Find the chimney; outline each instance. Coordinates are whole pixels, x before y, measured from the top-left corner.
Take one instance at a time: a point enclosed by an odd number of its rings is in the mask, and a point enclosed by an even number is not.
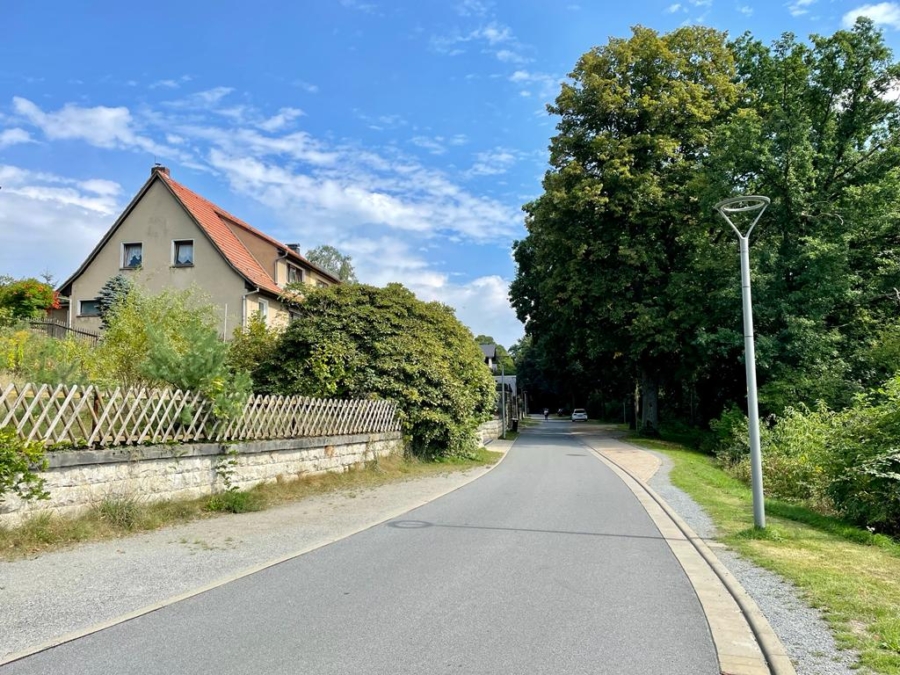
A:
[[[152,176],[158,173],[163,174],[170,177],[170,172],[169,168],[157,163],[151,169],[151,176]]]
[[[291,244],[287,244],[287,246],[290,250],[299,255],[302,255],[300,251],[300,244],[298,243],[289,243]]]

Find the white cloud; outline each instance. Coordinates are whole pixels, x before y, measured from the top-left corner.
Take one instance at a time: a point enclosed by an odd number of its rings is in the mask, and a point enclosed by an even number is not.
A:
[[[499,147],[488,151],[476,153],[476,160],[472,167],[466,172],[470,176],[479,176],[496,175],[506,173],[516,162],[518,158],[517,153],[513,150]]]
[[[746,16],[752,16],[754,12],[753,8],[749,6],[738,6],[737,11]]]
[[[677,3],[670,5],[666,10],[667,13],[673,13],[678,12],[681,8],[682,10],[682,6],[680,3]]]
[[[519,64],[530,62],[530,59],[514,51],[506,49],[502,49],[495,52],[495,56],[500,62]]]
[[[534,72],[521,69],[516,71],[508,78],[510,82],[521,85],[532,85],[533,89],[532,92],[541,98],[546,99],[552,98],[558,94],[561,78],[546,73]]]
[[[870,18],[875,24],[882,25],[886,25],[894,29],[900,29],[900,4],[893,2],[884,2],[876,4],[867,4],[854,9],[844,14],[842,21],[842,25],[846,28],[852,27],[858,17],[863,16]]]
[[[30,142],[34,142],[29,133],[22,129],[18,128],[5,129],[7,130],[0,131],[0,148],[17,144],[29,143]]]
[[[788,5],[788,9],[791,15],[797,17],[808,13],[810,6],[814,4],[818,0],[795,0]]]
[[[231,87],[220,86],[205,90],[195,92],[181,99],[167,102],[168,106],[176,108],[186,108],[208,110],[212,107],[218,104],[227,96],[234,91]]]
[[[300,109],[287,107],[281,108],[277,114],[256,125],[267,132],[274,132],[284,127],[294,120],[306,114]]]
[[[446,153],[446,148],[443,137],[438,136],[433,138],[422,136],[416,136],[411,139],[411,142],[418,147],[428,150],[432,154],[438,155]]]
[[[484,16],[488,13],[489,3],[479,0],[462,0],[456,4],[455,8],[458,14],[462,16]]]
[[[120,191],[119,185],[111,181],[99,179],[78,181],[47,173],[35,172],[8,165],[0,165],[0,183],[3,187],[3,197],[0,201],[0,235],[4,243],[0,250],[0,272],[18,276],[35,276],[47,268],[61,279],[73,272],[109,227],[121,207],[116,198]]]
[[[118,148],[137,149],[164,156],[173,156],[173,152],[164,146],[158,144],[147,137],[137,133],[134,120],[128,108],[98,106],[91,108],[83,108],[71,103],[55,112],[46,112],[29,100],[19,97],[13,97],[13,105],[15,112],[39,128],[49,140],[82,140],[101,148]]]
[[[165,80],[160,80],[150,84],[149,87],[151,89],[162,88],[175,89],[179,87],[179,84],[176,80],[169,79]]]

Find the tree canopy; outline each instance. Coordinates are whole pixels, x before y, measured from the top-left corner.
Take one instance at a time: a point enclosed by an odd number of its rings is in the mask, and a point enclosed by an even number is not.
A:
[[[574,395],[618,411],[639,381],[645,428],[655,429],[659,404],[671,415],[703,423],[745,396],[738,254],[735,237],[711,208],[718,199],[735,194],[764,194],[773,200],[753,235],[751,253],[762,412],[780,412],[785,406],[820,399],[838,405],[900,363],[894,356],[900,274],[897,227],[900,174],[897,100],[889,94],[900,73],[873,22],[861,18],[853,28],[803,43],[788,33],[769,47],[747,35],[729,43],[724,34],[704,27],[685,27],[664,35],[638,26],[628,39],[615,38],[583,55],[549,111],[559,116],[541,196],[525,205],[527,236],[513,245],[517,271],[510,297],[528,337],[517,363],[530,388],[536,384],[563,401]]]
[[[343,254],[333,246],[327,245],[324,245],[311,249],[306,252],[306,259],[338,277],[342,282],[349,283],[355,283],[358,281],[354,269],[351,256]]]

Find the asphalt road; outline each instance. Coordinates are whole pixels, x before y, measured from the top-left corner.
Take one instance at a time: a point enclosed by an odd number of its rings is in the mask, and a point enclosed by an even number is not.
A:
[[[502,464],[481,479],[408,514],[318,550],[163,609],[0,668],[0,674],[249,674],[506,674],[715,675],[718,671],[713,643],[701,607],[685,575],[657,529],[628,488],[568,432],[571,423],[552,420],[522,434]]]

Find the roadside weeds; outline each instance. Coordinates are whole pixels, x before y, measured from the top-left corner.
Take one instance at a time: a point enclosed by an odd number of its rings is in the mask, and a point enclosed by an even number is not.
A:
[[[701,505],[716,525],[719,540],[753,563],[775,572],[796,586],[810,605],[822,611],[840,646],[858,651],[861,670],[888,675],[900,675],[900,543],[885,536],[850,526],[836,519],[823,516],[797,505],[771,500],[766,501],[768,527],[762,531],[753,528],[751,489],[717,467],[712,457],[670,442],[631,437],[629,443],[662,452],[674,460],[670,480]]]

